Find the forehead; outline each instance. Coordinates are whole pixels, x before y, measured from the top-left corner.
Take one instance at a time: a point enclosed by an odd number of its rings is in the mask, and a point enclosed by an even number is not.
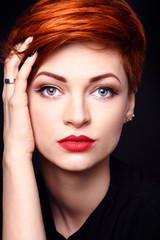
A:
[[[77,74],[77,75],[93,77],[94,75],[101,74],[108,72],[112,72],[118,75],[123,75],[123,77],[127,77],[126,76],[124,69],[122,57],[118,51],[111,49],[104,48],[104,46],[96,43],[74,43],[66,45],[60,47],[51,53],[45,60],[39,68],[38,73],[42,71],[48,71],[65,76],[65,77],[69,78],[70,75]]]

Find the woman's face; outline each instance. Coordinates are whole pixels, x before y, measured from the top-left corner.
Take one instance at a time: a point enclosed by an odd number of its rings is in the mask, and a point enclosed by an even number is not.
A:
[[[40,153],[49,161],[53,163],[60,168],[71,171],[80,171],[88,169],[103,160],[108,158],[117,145],[121,133],[122,127],[128,116],[132,115],[134,106],[134,94],[128,96],[128,81],[123,67],[123,63],[121,57],[117,52],[110,50],[95,50],[100,46],[96,44],[89,44],[89,46],[76,43],[64,46],[53,52],[44,62],[39,69],[37,74],[31,83],[28,88],[29,107],[36,145]],[[85,139],[81,135],[86,136],[91,139]],[[70,136],[70,139],[63,139]],[[79,139],[75,137],[81,136]]]

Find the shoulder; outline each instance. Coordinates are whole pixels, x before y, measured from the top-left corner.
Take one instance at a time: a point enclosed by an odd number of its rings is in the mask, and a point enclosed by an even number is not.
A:
[[[137,239],[135,240],[143,239],[147,240],[152,239],[160,239],[160,179],[151,179],[144,175],[139,170],[134,167],[130,166],[127,164],[114,160],[114,164],[118,166],[120,176],[123,178],[122,183],[119,187],[123,188],[123,183],[124,185],[125,191],[124,191],[122,190],[123,193],[126,197],[118,217],[117,226],[119,237],[115,239]],[[126,196],[125,193],[127,191]]]
[[[117,225],[118,232],[122,237],[122,239],[128,239],[132,240],[133,239],[140,240],[144,239],[147,240],[156,239],[160,239],[160,198],[159,193],[160,189],[158,189],[158,194],[155,194],[154,190],[157,191],[154,187],[150,190],[146,185],[145,190],[141,189],[142,191],[143,192],[139,192],[129,199],[127,203],[124,206],[118,218]],[[152,194],[153,191],[153,196]]]
[[[111,177],[116,178],[117,183],[115,184],[118,184],[120,188],[128,188],[129,197],[132,199],[138,199],[145,200],[156,206],[159,210],[160,212],[160,178],[154,178],[156,179],[151,178],[146,174],[136,167],[121,161],[116,158],[112,156],[111,159]]]

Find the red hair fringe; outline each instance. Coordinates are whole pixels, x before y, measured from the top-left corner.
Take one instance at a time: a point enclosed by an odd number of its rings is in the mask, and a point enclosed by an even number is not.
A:
[[[91,41],[100,43],[107,48],[112,48],[116,50],[121,54],[124,64],[124,68],[128,77],[130,93],[136,90],[141,80],[142,67],[144,62],[146,42],[143,26],[129,5],[123,0],[45,0],[41,0],[29,7],[20,17],[16,22],[4,46],[4,59],[7,57],[11,50],[13,50],[16,44],[25,40],[29,35],[34,37],[33,41],[25,52],[27,57],[32,51],[36,50],[40,53],[32,72],[32,77],[47,56],[54,50],[64,44],[75,42],[86,42]]]

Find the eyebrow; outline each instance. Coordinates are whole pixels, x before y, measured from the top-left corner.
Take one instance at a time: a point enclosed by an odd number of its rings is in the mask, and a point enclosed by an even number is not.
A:
[[[54,73],[49,72],[47,71],[43,71],[39,73],[38,73],[35,78],[39,77],[37,76],[45,75],[60,81],[63,82],[67,82],[67,79],[66,78],[61,76]],[[120,83],[121,83],[120,80],[115,74],[111,73],[108,73],[104,74],[92,77],[89,81],[90,83],[98,81],[103,79],[106,78],[112,77],[118,80],[119,82]]]
[[[95,82],[103,79],[106,78],[112,77],[117,79],[119,82],[120,83],[121,83],[120,80],[115,74],[111,73],[107,73],[105,74],[104,74],[97,76],[91,78],[90,81],[91,82]]]
[[[41,71],[43,72],[38,73],[35,78],[36,78],[41,75],[45,75],[60,81],[63,82],[67,82],[66,78],[63,77],[54,73],[49,72],[45,71]]]

